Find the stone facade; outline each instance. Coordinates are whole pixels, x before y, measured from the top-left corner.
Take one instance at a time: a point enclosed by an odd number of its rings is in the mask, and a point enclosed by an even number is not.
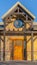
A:
[[[4,26],[0,28],[0,59],[1,61],[6,60],[4,61],[15,60],[25,60],[30,61],[37,60],[37,28],[35,26],[37,26],[37,25],[34,24],[36,23],[33,22],[35,18],[35,16],[28,11],[22,4],[18,2],[19,3],[14,4],[16,5],[12,7],[2,18],[4,22],[5,23],[0,23],[0,27],[1,26],[3,25]],[[20,22],[17,21],[20,20]],[[16,21],[18,23],[15,23]],[[20,24],[21,22],[21,26]],[[15,27],[14,25],[15,24]],[[22,24],[23,24],[23,25],[22,26]],[[17,27],[16,28],[16,26],[17,26]]]

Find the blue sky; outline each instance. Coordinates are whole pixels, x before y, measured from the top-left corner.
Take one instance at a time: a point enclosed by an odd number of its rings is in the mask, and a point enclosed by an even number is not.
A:
[[[0,21],[2,21],[1,16],[2,18],[2,15],[8,11],[17,1],[21,2],[30,12],[34,14],[36,18],[35,18],[34,22],[35,20],[37,23],[37,0],[0,0]]]

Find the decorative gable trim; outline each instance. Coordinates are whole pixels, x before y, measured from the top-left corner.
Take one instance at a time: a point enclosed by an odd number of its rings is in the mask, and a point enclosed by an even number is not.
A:
[[[13,11],[18,5],[24,9],[34,20],[35,18],[35,16],[27,9],[25,8],[27,7],[23,6],[20,2],[17,2],[12,8],[8,10],[8,12],[3,15],[2,18],[3,20],[11,11],[12,13],[12,9]]]

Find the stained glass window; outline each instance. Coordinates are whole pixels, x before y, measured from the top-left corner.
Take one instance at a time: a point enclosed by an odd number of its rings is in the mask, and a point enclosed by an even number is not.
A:
[[[24,22],[22,20],[18,19],[15,21],[14,20],[14,25],[16,28],[20,28],[20,27],[24,26]]]

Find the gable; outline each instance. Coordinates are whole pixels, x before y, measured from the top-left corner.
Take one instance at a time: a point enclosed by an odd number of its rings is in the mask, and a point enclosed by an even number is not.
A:
[[[28,15],[34,19],[35,19],[35,17],[29,10],[28,12],[28,8],[27,10],[20,2],[17,2],[9,11],[2,16],[2,20],[3,19],[5,18],[12,13],[13,15],[14,11],[16,11],[19,4],[19,8],[20,6]]]

